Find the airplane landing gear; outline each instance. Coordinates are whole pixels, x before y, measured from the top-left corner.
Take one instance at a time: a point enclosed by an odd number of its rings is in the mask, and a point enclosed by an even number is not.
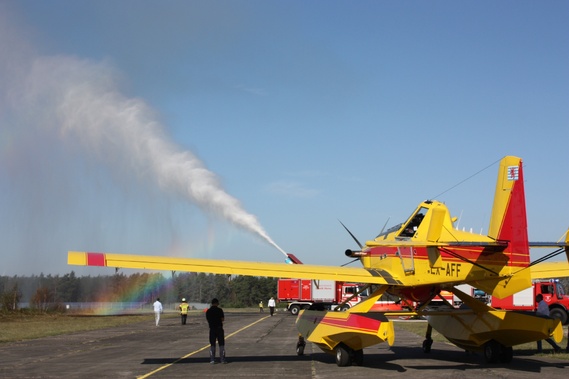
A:
[[[512,360],[513,356],[513,348],[501,344],[493,340],[487,342],[484,346],[484,354],[485,360],[489,363],[494,363],[498,362],[504,363],[508,363]]]
[[[433,340],[431,339],[425,339],[423,342],[422,346],[424,353],[430,353],[431,351],[431,347],[433,343]]]
[[[336,345],[335,351],[336,363],[340,367],[348,366],[352,364],[360,366],[364,365],[363,364],[363,359],[364,355],[362,349],[358,350],[354,350],[350,348],[343,344]]]
[[[431,347],[433,343],[433,341],[431,337],[432,333],[432,327],[429,323],[428,325],[427,330],[425,337],[425,341],[424,339],[422,346],[424,353],[430,353],[431,351]]]
[[[299,335],[299,339],[296,346],[296,351],[298,356],[302,356],[304,353],[304,349],[306,344],[303,336],[301,335]]]

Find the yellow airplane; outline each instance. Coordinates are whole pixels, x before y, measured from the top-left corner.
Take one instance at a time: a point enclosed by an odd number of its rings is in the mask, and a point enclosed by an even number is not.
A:
[[[385,293],[398,296],[413,309],[412,314],[427,317],[428,325],[423,350],[429,352],[432,344],[431,333],[433,328],[458,346],[470,351],[482,351],[488,362],[509,362],[512,358],[512,346],[552,337],[560,343],[563,333],[559,320],[538,316],[534,313],[496,310],[457,289],[460,284],[469,284],[499,298],[511,295],[530,286],[532,278],[569,276],[569,264],[565,261],[553,267],[547,263],[530,264],[529,247],[558,248],[549,257],[565,252],[569,256],[569,235],[564,242],[532,243],[528,241],[522,161],[519,157],[508,156],[501,159],[488,235],[484,236],[458,230],[454,226],[455,219],[443,203],[432,200],[422,202],[405,222],[391,228],[363,245],[350,233],[360,247],[358,251],[347,250],[345,255],[359,260],[363,267],[342,267],[302,264],[272,263],[115,254],[68,251],[68,264],[75,265],[139,269],[166,270],[274,277],[333,280],[367,284],[374,291],[368,298],[344,312],[306,309],[300,312],[296,321],[300,337],[296,353],[303,354],[305,340],[314,343],[324,351],[335,355],[337,365],[363,364],[363,349],[381,342],[394,343],[395,334],[392,321],[387,317],[395,314],[370,311],[374,303]],[[441,290],[452,292],[462,300],[465,307],[457,309],[450,304],[445,308],[434,310],[429,308],[429,302],[439,294]],[[299,263],[293,255],[288,254],[292,261]]]

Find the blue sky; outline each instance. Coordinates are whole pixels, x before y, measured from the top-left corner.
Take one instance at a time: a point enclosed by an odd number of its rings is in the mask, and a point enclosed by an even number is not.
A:
[[[568,175],[566,145],[569,138],[569,3],[562,1],[397,2],[377,1],[79,1],[57,0],[46,2],[20,0],[0,2],[0,119],[0,205],[1,275],[78,272],[95,274],[107,272],[66,266],[66,250],[91,251],[282,262],[283,255],[249,228],[235,225],[241,215],[254,215],[259,225],[281,248],[307,263],[339,265],[347,262],[342,251],[356,246],[337,220],[341,220],[361,241],[374,238],[388,219],[390,225],[403,221],[422,200],[435,198],[446,203],[464,228],[487,232],[498,162],[505,154],[524,158],[530,240],[556,241],[569,226]],[[192,160],[228,202],[238,201],[238,215],[230,222],[218,205],[197,198],[207,191],[194,185],[199,180],[157,177],[147,158],[138,159],[157,138],[162,149]],[[446,190],[481,170],[479,174],[450,191]],[[180,188],[192,187],[190,196]]]

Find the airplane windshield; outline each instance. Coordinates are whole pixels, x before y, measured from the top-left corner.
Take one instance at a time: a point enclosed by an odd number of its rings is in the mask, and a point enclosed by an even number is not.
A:
[[[427,214],[428,209],[424,207],[421,207],[410,219],[410,220],[400,234],[400,237],[411,237],[414,235],[425,216],[426,212]]]
[[[376,238],[383,237],[381,236],[386,236],[390,233],[391,233],[400,229],[403,224],[404,223],[400,223],[396,225],[387,229],[387,230],[378,234]]]

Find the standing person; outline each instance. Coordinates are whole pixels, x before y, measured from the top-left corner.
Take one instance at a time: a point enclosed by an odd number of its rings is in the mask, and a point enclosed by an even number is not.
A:
[[[223,324],[224,320],[224,312],[219,306],[219,302],[217,298],[214,298],[211,302],[211,307],[206,312],[206,318],[208,322],[210,330],[209,332],[210,350],[210,363],[215,364],[216,344],[216,339],[220,349],[220,359],[221,363],[227,363],[225,356],[225,345]]]
[[[260,313],[264,313],[263,303],[262,299],[259,304],[259,307]]]
[[[269,309],[270,311],[270,315],[273,316],[275,309],[276,304],[274,299],[272,296],[268,302]]]
[[[155,317],[155,322],[157,327],[159,326],[160,316],[163,311],[163,308],[159,298],[158,297],[154,303],[153,302],[153,306]]]
[[[549,308],[547,304],[543,299],[543,294],[538,294],[535,299],[536,303],[538,304],[536,312],[537,315],[549,316]],[[554,349],[555,353],[560,353],[561,349],[555,342],[551,337],[544,340],[549,343]],[[542,339],[537,342],[537,352],[540,353],[542,352]]]
[[[188,311],[189,309],[189,304],[187,303],[185,298],[182,298],[182,302],[179,306],[181,317],[181,323],[182,325],[186,325]]]

